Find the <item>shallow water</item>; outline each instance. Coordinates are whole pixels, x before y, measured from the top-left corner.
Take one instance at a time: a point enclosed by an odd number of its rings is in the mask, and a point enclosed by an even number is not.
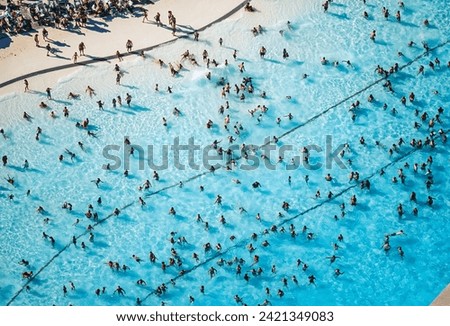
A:
[[[233,305],[236,293],[249,305],[257,305],[267,298],[274,305],[428,305],[449,282],[449,185],[445,170],[449,155],[448,146],[436,136],[436,148],[412,149],[410,139],[425,139],[430,131],[413,110],[434,116],[441,105],[445,111],[433,130],[448,130],[449,79],[449,13],[446,1],[407,1],[400,24],[392,15],[398,10],[397,1],[371,1],[365,6],[359,1],[334,1],[325,15],[318,1],[254,0],[258,13],[241,12],[201,33],[200,42],[184,39],[147,53],[147,59],[135,58],[119,64],[124,73],[121,85],[115,85],[114,63],[86,67],[50,86],[54,100],[46,100],[44,85],[31,94],[13,94],[0,99],[3,126],[9,139],[0,141],[0,153],[8,155],[8,165],[0,168],[1,175],[15,177],[15,187],[2,180],[0,187],[0,288],[0,303],[7,305],[133,305],[137,296],[147,305],[188,305],[191,294],[197,305]],[[277,168],[266,167],[258,150],[259,166],[251,169],[236,149],[238,169],[208,173],[208,165],[202,165],[200,152],[194,154],[200,169],[179,169],[170,150],[166,169],[159,171],[160,181],[151,179],[153,169],[147,166],[147,145],[154,145],[155,162],[161,160],[164,145],[171,146],[177,136],[183,145],[192,137],[201,148],[221,139],[220,146],[227,148],[229,134],[237,138],[236,144],[265,145],[267,137],[280,137],[277,147],[285,149],[284,163],[275,164],[279,154],[274,151],[270,160]],[[118,145],[122,154],[124,137],[145,149],[145,157],[131,156],[128,179],[123,176],[124,165],[113,171],[103,170],[103,164],[114,162],[103,155],[106,145]],[[186,48],[197,57],[200,68],[185,62],[179,76],[172,78],[166,66],[161,69],[154,61],[160,57],[166,63],[179,61]],[[386,92],[380,75],[373,72],[377,64],[389,69],[396,61],[402,69],[390,77],[395,93]],[[292,157],[300,157],[300,148],[311,146],[311,163],[322,165],[318,168],[288,167]],[[426,169],[413,173],[412,164],[425,162],[431,154],[434,183],[429,191],[425,188]],[[233,85],[241,83],[243,76],[251,77],[255,91],[240,102]],[[112,108],[111,98],[128,93],[133,96],[131,107]],[[350,171],[359,171],[361,180],[370,178],[371,190],[360,189],[358,182],[347,180]],[[216,111],[228,99],[231,133],[223,129],[223,116]],[[161,271],[161,261],[168,262],[174,247],[183,263]],[[402,229],[407,235],[391,237],[391,250],[387,254],[381,249],[385,235]],[[325,162],[340,145],[348,143],[350,147],[340,161]],[[74,124],[88,117],[97,138],[90,137]],[[259,122],[247,112],[259,104],[270,108]],[[101,219],[97,226],[83,215],[91,203]],[[208,70],[201,57],[203,49],[221,64]],[[221,98],[221,87],[215,83],[223,76],[232,87],[227,98]],[[29,283],[30,291],[22,290],[27,283],[20,274],[27,269],[39,274]],[[130,266],[130,271],[113,271],[106,265],[109,260]],[[390,182],[401,167],[405,171],[405,184]],[[390,156],[387,150],[402,137],[407,142]],[[244,258],[241,276],[236,275],[234,257]],[[361,103],[352,122],[349,106],[358,99]],[[185,236],[189,244],[170,244],[171,231],[176,239]],[[153,187],[145,194],[137,188],[150,178]],[[402,106],[400,98],[415,92],[415,101]],[[160,297],[153,292],[164,281],[169,290]],[[427,63],[438,56],[442,66],[431,70]],[[90,99],[84,91],[88,84],[95,88],[97,95]],[[55,247],[42,238],[42,231],[56,238]],[[261,24],[265,32],[254,37],[250,28]],[[244,127],[239,137],[231,129],[237,121]],[[127,291],[124,297],[112,293],[119,284]],[[301,232],[304,225],[315,235],[311,241]],[[339,61],[339,67],[319,63],[324,55],[330,62]],[[381,14],[383,5],[392,12],[387,22]],[[94,225],[94,242],[89,242],[88,224]],[[73,203],[72,213],[60,208],[65,201]],[[406,212],[400,219],[395,208],[401,202]],[[79,100],[67,100],[69,91],[81,94]],[[209,223],[209,230],[195,218],[198,213]],[[258,56],[260,46],[268,48],[265,60]],[[38,143],[34,137],[38,125],[44,130]],[[159,258],[154,265],[148,261],[149,250]],[[421,41],[436,49],[425,55]],[[274,225],[287,231],[262,233]],[[30,123],[21,118],[24,110],[34,117]],[[73,162],[64,152],[66,148],[78,155]],[[180,163],[188,165],[188,153],[181,152]],[[309,266],[306,272],[296,265],[297,258]],[[250,269],[261,267],[263,274],[254,277]],[[97,100],[106,101],[104,111],[97,110]],[[411,191],[417,192],[417,205],[409,200]],[[308,275],[316,275],[316,285],[308,285]],[[94,290],[106,286],[106,293],[97,297]],[[375,43],[368,38],[374,28],[378,32]],[[218,272],[212,279],[207,271],[214,265]],[[223,205],[213,204],[218,193],[223,197]],[[27,268],[16,263],[23,258],[31,262]],[[31,163],[28,172],[21,167],[25,158]],[[209,242],[214,249],[205,254],[203,244]],[[244,61],[246,71],[241,74],[236,64]],[[175,106],[183,113],[179,118],[171,114]],[[62,116],[64,105],[70,109],[69,119]],[[350,196],[357,195],[357,206],[350,206]],[[50,109],[38,109],[38,102],[45,101]],[[104,181],[98,188],[92,183],[98,176]],[[286,212],[280,206],[286,200],[292,208]],[[334,254],[340,257],[332,265],[327,257]],[[291,223],[298,234],[294,239],[289,233]],[[209,118],[215,123],[211,130],[204,127]],[[425,74],[417,76],[419,65],[425,65]],[[426,205],[427,195],[435,199],[432,207]],[[328,172],[335,178],[331,183],[323,179]],[[290,53],[287,61],[282,58],[283,47]],[[36,207],[43,206],[47,214],[37,214]],[[251,254],[246,247],[250,242],[257,249]],[[110,215],[116,207],[122,209],[119,216]],[[136,285],[137,279],[145,279],[147,286]],[[397,252],[397,246],[404,248],[403,260]],[[417,130],[412,126],[416,120],[424,125]],[[417,206],[420,212],[416,218],[410,211]],[[337,277],[333,274],[336,267],[345,273]],[[139,196],[143,196],[147,206],[139,206]],[[139,264],[132,258],[133,253],[144,260]],[[346,203],[345,214],[342,218],[340,203]],[[171,206],[178,212],[175,216],[167,214]],[[218,267],[219,258],[231,262]],[[232,58],[233,49],[238,49],[237,61]],[[57,113],[56,120],[49,117],[51,109]],[[265,296],[265,287],[271,288],[271,297]],[[259,263],[252,265],[254,255],[259,255]],[[432,26],[421,25],[426,16]],[[162,126],[162,116],[167,118],[168,127]],[[368,21],[361,16],[365,9],[369,14]],[[224,226],[218,221],[221,215],[227,220]],[[411,48],[406,45],[410,39],[417,44]],[[212,72],[211,82],[205,76],[207,70]],[[276,295],[279,288],[285,292],[282,298]],[[225,40],[221,48],[217,42],[220,36]],[[222,244],[221,252],[214,250],[217,243]],[[71,243],[72,236],[78,237],[76,246]],[[288,278],[288,286],[283,286],[282,277]],[[166,93],[167,86],[173,87],[173,94]],[[258,96],[263,90],[268,96],[264,99]],[[198,253],[198,263],[192,257],[192,252]],[[245,272],[251,277],[247,283],[243,278]],[[344,242],[336,241],[339,234],[344,236]],[[251,188],[256,180],[262,188]],[[366,102],[370,93],[376,101]],[[200,285],[205,285],[205,294],[200,293]],[[70,292],[63,296],[63,284]],[[387,173],[383,176],[378,175],[383,167]],[[63,162],[57,161],[60,154],[65,156]],[[364,135],[366,146],[358,141]],[[77,146],[82,140],[85,152]],[[95,204],[100,195],[103,205]],[[352,67],[341,61],[350,59]],[[329,190],[335,197],[327,200]],[[335,253],[333,243],[341,246]],[[70,291],[69,281],[77,288]],[[318,189],[322,198],[314,197]],[[298,286],[291,280],[295,274]],[[281,116],[280,126],[274,121]],[[270,246],[261,246],[266,239]],[[153,90],[158,82],[160,91]]]

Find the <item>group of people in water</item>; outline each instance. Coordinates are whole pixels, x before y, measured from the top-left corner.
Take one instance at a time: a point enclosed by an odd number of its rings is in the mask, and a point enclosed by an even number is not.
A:
[[[281,299],[290,286],[314,286],[320,281],[320,277],[303,258],[293,257],[291,272],[281,274],[277,266],[264,261],[264,251],[270,247],[270,237],[286,236],[293,239],[303,239],[305,247],[321,235],[304,225],[298,231],[293,223],[285,228],[283,223],[274,223],[258,233],[254,231],[245,247],[250,255],[248,260],[236,256],[226,260],[222,254],[214,265],[206,268],[207,276],[212,279],[224,270],[227,272],[231,269],[243,282],[248,283],[262,275],[272,275],[281,281],[277,285],[274,281],[275,290],[265,286],[264,292],[265,298],[260,305],[269,305],[272,292]],[[223,252],[226,244],[206,242],[202,245],[203,251],[199,254],[200,245],[173,230],[167,238],[171,245],[170,253],[161,254],[159,258],[155,255],[156,250],[150,251],[146,260],[133,253],[129,258],[136,264],[150,263],[169,275],[171,270],[176,270],[177,278],[185,275],[193,264],[201,264],[200,257]],[[220,95],[226,102],[218,110],[219,117],[224,119],[223,128],[231,135],[227,138],[230,144],[242,139],[242,134],[248,131],[238,119],[232,122],[235,117],[230,109],[231,96],[233,88],[229,82],[219,79],[218,85],[221,89]],[[447,138],[445,130],[434,131],[436,124],[440,124],[444,110],[440,107],[436,112],[430,113],[416,111],[412,113],[427,125],[429,134],[422,140],[417,137],[410,140],[410,146],[418,150],[426,147],[432,150],[439,139],[445,144]],[[392,177],[392,183],[405,183],[406,178],[422,173],[426,177],[425,191],[430,190],[434,183],[432,168],[433,159],[431,155],[426,162],[413,164],[412,172],[407,175],[408,163],[404,163],[404,169],[399,169],[398,176]],[[254,83],[254,78],[247,76],[243,60],[236,64],[240,81],[233,86],[238,100],[242,101],[255,94],[257,87]],[[237,165],[238,160],[245,160],[256,150],[242,142],[238,158],[230,150],[221,146],[219,140],[215,140],[210,146],[227,159],[225,170],[233,170]],[[346,273],[338,263],[345,256],[337,253],[343,251],[344,236],[340,233],[332,242],[332,253],[322,258],[330,262],[331,272],[337,279]],[[350,171],[348,181],[367,191],[377,182],[357,171]],[[94,230],[92,224],[99,222],[98,212],[91,203],[84,214],[90,241],[94,243]],[[428,207],[433,207],[435,198],[428,196],[419,201],[414,190],[410,195],[410,201],[414,206],[412,212],[413,216],[417,216],[420,201]],[[407,235],[401,230],[386,234],[380,250],[389,253],[392,241]],[[391,155],[403,153],[401,147],[408,144],[401,138],[388,149],[379,141],[375,141],[375,147],[382,148]],[[145,209],[145,194],[154,185],[147,179],[138,186],[139,196],[136,201]],[[262,103],[247,111],[260,123],[270,108]],[[104,263],[113,273],[124,272],[134,268],[118,261],[109,260]],[[276,215],[280,220],[292,211],[292,204],[284,198]],[[193,219],[212,237],[210,221],[199,213]],[[181,55],[183,64],[186,59],[193,67],[203,64],[188,50]],[[33,271],[29,270],[29,262],[24,258],[19,261],[20,265],[28,269],[21,274],[24,279],[33,279]],[[202,52],[203,63],[206,67],[217,66],[218,62],[205,51]],[[217,194],[211,204],[220,209],[225,208],[226,195]],[[153,293],[162,299],[169,288],[169,282],[162,282]],[[235,184],[248,187],[255,191],[259,191],[267,187],[258,181],[245,185],[236,179]],[[377,66],[376,73],[387,77],[399,70],[395,65],[390,70]],[[59,161],[63,162],[67,156],[73,161],[77,159],[76,153],[66,148],[64,154],[59,155]],[[357,212],[359,203],[357,196],[353,193],[348,200],[348,205]],[[404,100],[400,100],[401,106],[417,102],[415,93],[411,92]],[[231,219],[222,214],[218,219],[218,224],[225,228],[231,224]],[[326,199],[322,198],[321,189],[317,189],[314,198],[318,200],[331,200],[335,198],[330,190]],[[90,136],[97,136],[89,128],[89,117],[76,126],[88,130]],[[405,203],[398,203],[397,212],[399,218],[406,218]],[[278,125],[284,120],[290,121],[295,118],[291,112],[284,116],[279,116],[274,122]],[[117,63],[114,68],[116,75],[116,83],[120,85],[123,72]],[[118,284],[112,294],[126,297],[127,291]],[[323,179],[332,187],[337,178],[328,172]],[[43,231],[42,237],[53,246],[57,240]],[[122,106],[122,99],[120,95],[111,100],[112,107]],[[357,101],[350,106],[352,114],[357,115],[361,103]],[[169,64],[169,68],[175,77],[182,65]],[[341,157],[358,150],[346,144]],[[104,180],[97,178],[90,181],[101,191]],[[168,218],[177,218],[177,208],[172,206],[168,211]],[[341,202],[339,218],[346,217],[346,202]],[[92,86],[87,86],[85,93],[91,98],[97,95]],[[70,92],[66,99],[73,101],[78,99],[82,96],[75,92]],[[149,285],[140,275],[135,284],[143,288]],[[233,298],[237,304],[245,305],[242,295],[235,294]],[[197,249],[191,253],[191,263],[187,263],[186,251],[193,246]],[[397,244],[397,253],[401,259],[406,257],[402,246]],[[71,203],[65,201],[61,207],[70,213],[73,208]],[[99,296],[106,293],[106,286],[95,289],[95,295]],[[267,50],[263,45],[258,52],[262,60],[266,57]],[[279,52],[283,59],[288,60],[290,56],[286,48]],[[215,124],[212,119],[208,119],[205,125],[207,129],[214,129]],[[367,146],[368,141],[363,135],[359,139],[359,146]],[[208,291],[204,283],[199,286],[199,296]],[[175,107],[172,112],[176,118],[183,115],[179,109]],[[386,79],[385,90],[393,90],[392,82]],[[153,171],[153,179],[156,184],[160,179],[159,172]],[[366,101],[370,104],[376,102],[375,96],[370,94]],[[46,210],[40,205],[35,211],[45,216]],[[3,166],[9,166],[8,156],[4,155],[2,159]],[[100,100],[96,102],[100,111],[104,109],[105,103]],[[132,96],[127,93],[125,97],[126,104],[130,106]],[[120,218],[121,209],[115,208],[112,215]],[[266,90],[261,90],[259,96],[262,100],[266,99]],[[244,10],[251,12],[255,10],[248,2]],[[249,214],[244,207],[239,207],[239,214]],[[40,137],[42,130],[39,126],[36,133],[36,141]],[[189,295],[189,302],[194,303],[196,293]],[[305,184],[309,187],[310,178],[308,174],[304,178]],[[53,99],[49,87],[46,92],[49,101]],[[256,220],[261,221],[264,214],[256,213]],[[78,227],[84,218],[76,220],[73,226]],[[14,186],[14,178],[8,176],[8,183]],[[67,286],[63,285],[63,296],[68,295]],[[76,247],[78,238],[73,236],[71,242]],[[31,116],[25,112],[23,117],[31,122]],[[25,81],[25,91],[29,92],[29,82]],[[85,150],[83,143],[79,140],[78,144],[81,150]],[[233,243],[236,239],[236,235],[230,235],[229,239]],[[262,33],[262,29],[255,28],[255,35]],[[69,111],[65,106],[64,116],[69,117]],[[327,58],[323,57],[320,63],[328,64]],[[126,140],[124,144],[132,148],[130,140]],[[41,102],[40,107],[46,110],[47,104]],[[378,175],[382,177],[386,172],[383,168]],[[170,283],[175,287],[176,280],[170,278]],[[102,201],[100,196],[96,202],[101,207]],[[142,300],[138,297],[135,304],[142,304]],[[167,119],[163,116],[163,124],[167,127]],[[288,186],[292,185],[292,179],[289,175]],[[273,143],[277,144],[278,138],[273,136]],[[304,157],[307,161],[309,157],[306,149]],[[2,137],[8,137],[2,128]],[[178,187],[183,188],[185,183],[180,182]],[[173,88],[169,87],[167,93],[171,94]],[[323,9],[328,10],[329,0]],[[237,62],[237,55],[235,50],[233,56]],[[75,291],[75,286],[70,282],[70,287]],[[347,65],[353,65],[350,61],[346,60]],[[160,91],[157,84],[154,91]],[[87,248],[81,241],[81,248]],[[339,220],[338,213],[333,218]],[[435,66],[428,65],[433,71]],[[27,169],[30,164],[25,160]],[[224,43],[221,37],[220,47]],[[202,184],[200,192],[205,190]],[[419,74],[424,73],[419,67]],[[420,129],[420,124],[413,128]],[[377,36],[374,30],[373,39]],[[209,74],[208,80],[213,80]],[[290,21],[287,28],[291,28]]]

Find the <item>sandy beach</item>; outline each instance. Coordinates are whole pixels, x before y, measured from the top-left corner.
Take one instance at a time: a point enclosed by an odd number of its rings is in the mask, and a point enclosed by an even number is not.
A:
[[[31,88],[35,85],[53,85],[59,78],[77,70],[79,65],[93,59],[99,59],[113,55],[118,51],[126,53],[125,45],[128,39],[133,41],[135,55],[138,55],[138,50],[147,48],[155,45],[191,35],[194,30],[200,30],[206,26],[231,12],[237,8],[241,8],[246,1],[239,0],[219,1],[197,0],[186,0],[181,2],[173,0],[156,1],[152,4],[135,6],[134,15],[129,14],[128,17],[105,17],[105,19],[91,16],[85,28],[67,29],[47,28],[49,35],[49,43],[55,50],[54,54],[47,56],[46,43],[42,37],[41,29],[22,35],[12,36],[10,42],[5,39],[0,42],[0,61],[2,72],[0,80],[0,84],[12,79],[35,72],[60,66],[70,65],[70,67],[52,72],[38,75],[28,79]],[[21,92],[23,88],[23,81],[21,80],[0,88],[0,96],[13,92]],[[173,36],[167,20],[167,13],[170,9],[177,18],[177,33]],[[78,57],[78,65],[72,65],[74,53],[78,51],[78,45],[82,41],[86,46],[85,56]],[[154,16],[158,11],[161,15],[161,20],[164,26],[158,27],[154,21]],[[143,22],[143,9],[148,10],[148,17],[150,21]],[[39,35],[40,43],[38,48],[35,44],[34,37],[35,33]]]

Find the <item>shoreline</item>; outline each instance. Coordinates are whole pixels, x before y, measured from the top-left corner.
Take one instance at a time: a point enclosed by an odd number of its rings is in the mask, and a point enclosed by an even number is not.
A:
[[[79,29],[65,30],[54,28],[48,28],[50,41],[49,43],[57,46],[55,55],[46,56],[44,46],[36,47],[32,38],[34,33],[12,37],[10,46],[0,50],[0,61],[2,65],[2,75],[5,80],[0,81],[0,96],[23,91],[22,83],[23,79],[29,78],[30,86],[41,84],[49,85],[53,84],[66,75],[85,65],[93,64],[116,58],[115,52],[120,51],[123,56],[139,55],[140,51],[148,51],[181,38],[188,37],[196,31],[201,31],[218,22],[228,18],[241,10],[248,1],[244,0],[232,0],[212,6],[207,0],[186,0],[181,4],[173,0],[166,0],[143,6],[147,10],[150,21],[143,23],[141,14],[130,17],[109,17],[105,19],[90,17],[87,27]],[[155,13],[160,11],[162,18],[168,10],[172,10],[177,18],[177,31],[174,36],[166,25],[159,27],[152,20]],[[80,56],[77,63],[72,62],[73,49],[77,49],[78,42],[84,42],[86,46],[86,57]],[[127,54],[124,49],[126,41],[130,34],[137,49]],[[123,43],[123,48],[117,45],[119,38]],[[208,16],[202,14],[208,5]],[[148,39],[147,35],[151,35],[152,39]]]

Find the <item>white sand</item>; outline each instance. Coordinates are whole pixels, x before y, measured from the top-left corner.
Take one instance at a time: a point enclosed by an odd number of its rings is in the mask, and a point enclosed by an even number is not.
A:
[[[170,28],[158,27],[153,23],[153,18],[158,11],[161,15],[161,19],[164,24],[168,24],[167,11],[171,10],[176,18],[178,26],[187,31],[186,26],[196,30],[214,21],[237,7],[244,0],[185,0],[181,1],[173,0],[161,0],[152,5],[143,6],[148,10],[149,22],[142,23],[142,17],[139,10],[139,16],[124,18],[114,18],[110,21],[99,18],[90,17],[90,23],[86,28],[82,28],[76,32],[72,30],[62,30],[54,28],[46,28],[49,32],[49,38],[55,42],[52,46],[58,49],[57,56],[53,55],[48,56],[45,48],[46,42],[42,40],[41,30],[38,30],[41,47],[36,47],[32,34],[24,36],[14,36],[9,47],[0,50],[0,62],[1,68],[0,83],[35,71],[71,63],[73,55],[78,49],[78,44],[83,41],[86,46],[85,56],[78,59],[79,63],[94,57],[102,57],[114,55],[118,49],[122,53],[126,52],[125,44],[128,39],[132,40],[134,45],[133,50],[144,48],[164,42],[186,34],[177,32],[174,38]],[[65,76],[80,68],[75,67],[28,78],[31,90],[37,85],[41,85],[43,89],[56,83],[60,77]],[[16,92],[22,92],[24,88],[23,79],[0,89],[0,95]]]

